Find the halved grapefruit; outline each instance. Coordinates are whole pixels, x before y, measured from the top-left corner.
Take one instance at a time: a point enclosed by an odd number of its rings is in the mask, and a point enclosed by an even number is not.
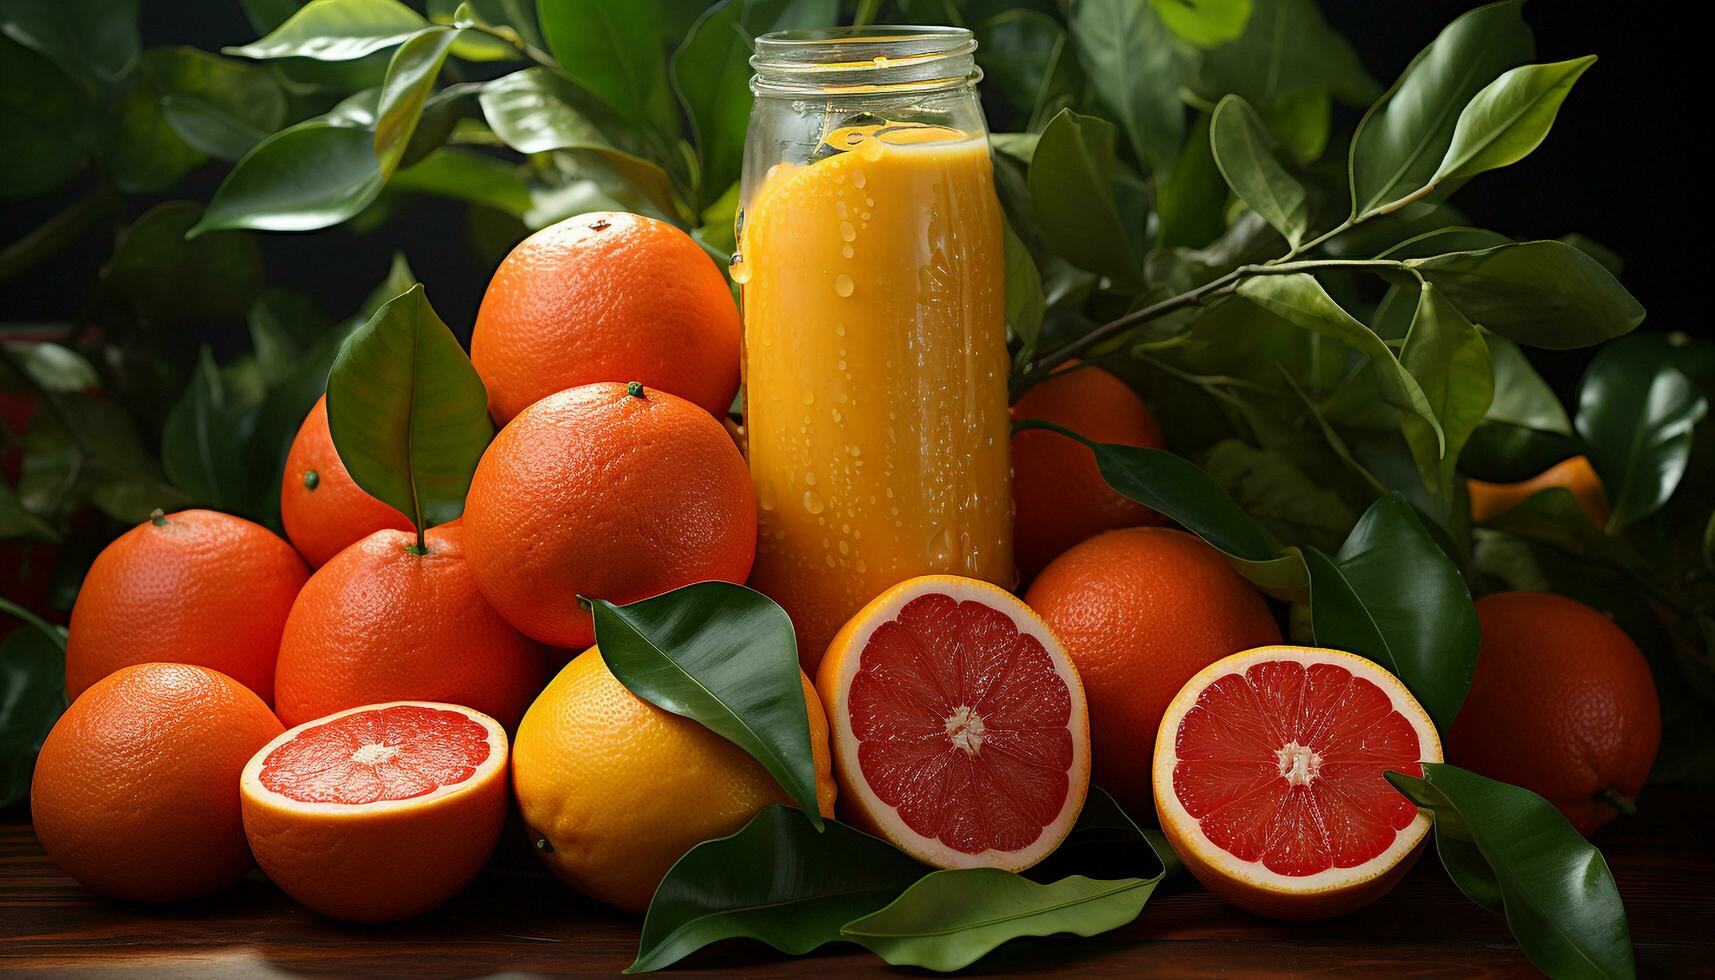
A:
[[[497,842],[506,813],[508,745],[504,730],[496,720],[466,707],[441,703],[400,701],[349,709],[291,728],[257,752],[243,770],[240,787],[244,828],[257,863],[277,885],[305,906],[332,917],[361,922],[396,921],[428,911],[455,895],[480,871]]]
[[[1089,784],[1089,729],[1084,694],[1076,670],[1055,635],[1022,601],[992,584],[959,576],[933,575],[911,579],[884,592],[849,621],[835,637],[819,667],[817,687],[828,713],[841,812],[849,821],[884,838],[925,863],[944,868],[986,866],[1021,871],[1046,857],[1064,839],[1082,808]]]
[[[1383,777],[1390,770],[1421,777],[1422,763],[1442,761],[1440,738],[1426,713],[1395,675],[1366,659],[1340,651],[1271,645],[1228,656],[1197,673],[1170,703],[1156,738],[1152,785],[1161,826],[1178,855],[1207,888],[1241,908],[1282,919],[1314,919],[1351,912],[1386,893],[1413,863],[1432,823],[1430,817],[1397,792]]]

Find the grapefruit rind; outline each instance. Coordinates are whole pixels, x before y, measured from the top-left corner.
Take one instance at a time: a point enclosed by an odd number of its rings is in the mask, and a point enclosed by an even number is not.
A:
[[[922,862],[941,868],[992,867],[1010,871],[1026,870],[1053,852],[1070,831],[1079,816],[1088,791],[1090,766],[1088,713],[1082,685],[1069,655],[1044,621],[1011,593],[981,580],[952,575],[927,575],[908,580],[884,592],[851,619],[833,639],[819,669],[816,684],[826,706],[842,806],[855,810],[856,824],[888,840]],[[923,595],[943,594],[959,602],[974,601],[1006,614],[1021,634],[1031,636],[1047,650],[1072,698],[1068,728],[1072,732],[1073,756],[1068,771],[1068,793],[1059,813],[1029,846],[1011,851],[991,849],[969,854],[916,832],[870,786],[859,765],[856,738],[847,706],[850,687],[860,668],[863,653],[878,628],[897,619],[904,606]]]
[[[1345,868],[1335,867],[1303,876],[1282,875],[1263,866],[1262,861],[1245,861],[1211,842],[1173,790],[1176,738],[1182,721],[1207,687],[1223,676],[1243,673],[1255,664],[1286,659],[1308,666],[1321,663],[1337,666],[1371,682],[1389,695],[1393,708],[1411,724],[1420,742],[1420,762],[1442,762],[1442,748],[1436,728],[1422,707],[1396,677],[1372,661],[1343,651],[1289,646],[1268,646],[1233,654],[1206,667],[1188,681],[1168,707],[1156,736],[1152,772],[1157,812],[1163,832],[1197,878],[1222,897],[1252,911],[1284,918],[1315,918],[1353,910],[1385,892],[1410,865],[1434,821],[1428,811],[1421,810],[1384,851],[1361,864]]]

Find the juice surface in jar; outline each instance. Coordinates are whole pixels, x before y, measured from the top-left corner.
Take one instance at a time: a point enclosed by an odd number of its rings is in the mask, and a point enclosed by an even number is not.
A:
[[[884,125],[835,129],[809,165],[778,164],[771,168],[744,215],[734,279],[741,283],[744,317],[747,452],[760,507],[759,541],[752,584],[786,608],[797,629],[800,659],[811,671],[840,625],[886,588],[915,575],[950,572],[1012,586],[1011,509],[1002,226],[986,139],[942,126]]]

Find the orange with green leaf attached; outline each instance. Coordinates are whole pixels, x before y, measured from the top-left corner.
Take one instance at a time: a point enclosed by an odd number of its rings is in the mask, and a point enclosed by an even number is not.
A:
[[[280,503],[282,520],[289,539],[313,568],[322,566],[348,546],[381,529],[412,530],[409,517],[358,487],[341,461],[330,434],[325,395],[318,399],[302,424],[290,448],[282,482]]]
[[[1475,601],[1482,636],[1479,658],[1467,697],[1447,737],[1447,761],[1491,778],[1533,790],[1555,805],[1586,836],[1631,806],[1648,776],[1661,740],[1660,708],[1649,665],[1635,643],[1605,615],[1575,600],[1554,594],[1521,591],[1492,594]]]
[[[1581,455],[1566,459],[1530,479],[1511,483],[1494,483],[1473,479],[1467,479],[1472,521],[1477,524],[1487,523],[1516,505],[1544,490],[1558,487],[1569,491],[1590,520],[1597,527],[1605,526],[1610,516],[1610,505],[1603,484],[1587,457]]]

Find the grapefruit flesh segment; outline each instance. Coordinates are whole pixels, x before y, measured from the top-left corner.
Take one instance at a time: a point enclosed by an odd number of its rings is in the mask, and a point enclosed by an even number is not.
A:
[[[463,706],[428,702],[396,702],[350,709],[290,729],[257,752],[243,770],[240,788],[245,833],[258,864],[277,885],[301,903],[328,916],[359,922],[395,921],[424,913],[450,899],[478,874],[496,845],[506,813],[508,745],[503,727],[492,718]]]
[[[846,625],[825,658],[818,685],[833,717],[836,770],[856,820],[925,862],[945,867],[990,866],[1022,868],[1041,860],[1062,839],[1081,808],[1088,784],[1088,725],[1082,689],[1070,660],[1046,626],[1017,599],[990,584],[952,576],[926,576],[890,589]]]
[[[258,778],[266,788],[298,802],[357,804],[416,798],[469,779],[492,753],[488,729],[465,713],[413,703],[347,714],[321,724],[311,724],[301,734],[279,746],[263,761]]]
[[[1191,680],[1172,703],[1158,735],[1154,772],[1158,814],[1175,848],[1210,889],[1246,909],[1286,918],[1314,918],[1352,910],[1383,894],[1412,861],[1429,828],[1429,818],[1385,781],[1388,770],[1421,777],[1423,761],[1441,761],[1440,742],[1426,714],[1398,680],[1370,661],[1337,651],[1273,647],[1236,654],[1212,665]]]

